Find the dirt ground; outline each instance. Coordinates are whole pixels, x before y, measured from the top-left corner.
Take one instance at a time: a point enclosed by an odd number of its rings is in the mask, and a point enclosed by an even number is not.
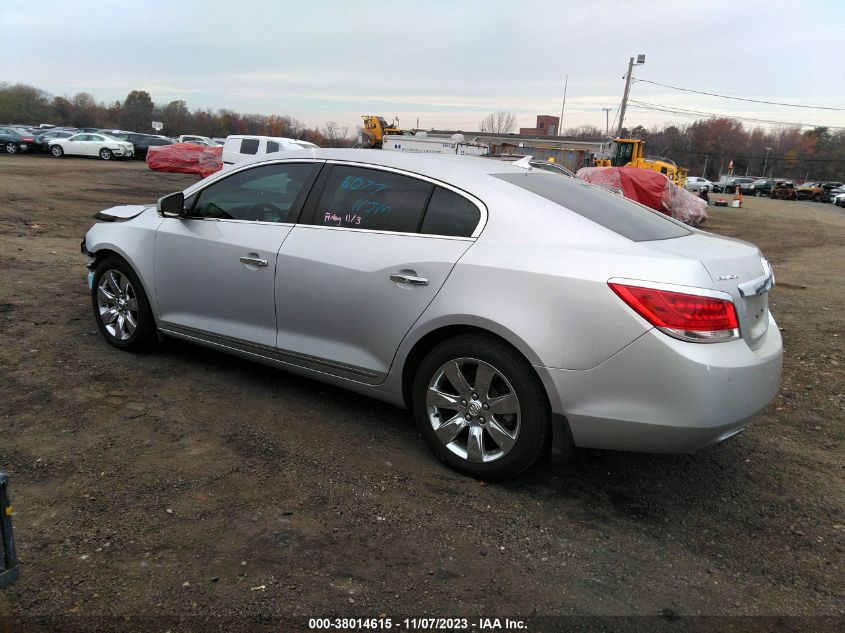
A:
[[[773,263],[778,281],[770,306],[784,334],[785,362],[781,393],[744,435],[694,455],[664,456],[581,450],[565,465],[548,465],[513,483],[493,485],[458,476],[436,461],[418,434],[408,412],[300,377],[172,340],[149,356],[122,353],[105,344],[93,321],[80,242],[96,211],[118,204],[147,202],[195,182],[195,177],[153,173],[143,164],[0,154],[0,467],[11,475],[21,580],[3,592],[12,616],[223,616],[246,622],[271,622],[278,617],[327,616],[661,616],[665,622],[686,615],[747,616],[845,616],[845,479],[843,448],[845,397],[845,211],[825,204],[746,198],[743,209],[714,209],[704,229],[757,243]]]

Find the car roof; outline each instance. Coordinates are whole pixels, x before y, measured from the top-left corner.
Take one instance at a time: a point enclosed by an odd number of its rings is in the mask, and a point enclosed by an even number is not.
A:
[[[369,149],[323,148],[294,150],[250,157],[218,172],[221,176],[254,165],[273,163],[281,160],[306,159],[347,161],[375,166],[399,169],[457,186],[483,185],[487,175],[505,173],[526,173],[526,169],[507,162],[469,156],[411,153]],[[184,190],[188,196],[201,186],[204,180]],[[536,172],[549,173],[538,168],[531,168]]]

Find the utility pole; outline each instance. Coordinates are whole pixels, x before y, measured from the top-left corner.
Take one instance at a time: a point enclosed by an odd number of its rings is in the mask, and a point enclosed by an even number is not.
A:
[[[702,173],[702,177],[706,179],[706,173],[707,165],[709,157],[708,155],[705,155],[704,167]]]
[[[641,65],[645,63],[645,54],[639,54],[635,63],[634,57],[630,57],[623,98],[620,110],[619,123],[617,136],[621,136],[622,132],[628,97],[630,88],[633,66],[636,65]]]
[[[565,83],[562,106],[561,114],[558,126],[558,137],[563,135],[562,129],[563,131],[563,119],[565,107],[565,103],[566,95],[568,84],[568,73],[565,78]]]
[[[602,108],[603,112],[604,110],[606,114],[606,135],[609,135],[609,112],[613,109],[611,108]]]
[[[765,179],[767,165],[769,154],[772,148],[770,147],[766,147],[766,155],[764,163],[762,178],[763,176]]]

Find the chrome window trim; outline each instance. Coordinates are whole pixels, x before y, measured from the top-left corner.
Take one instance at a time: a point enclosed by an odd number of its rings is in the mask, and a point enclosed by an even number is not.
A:
[[[607,280],[607,284],[615,283],[653,289],[707,297],[712,298],[725,300],[734,303],[734,298],[730,293],[722,291],[691,286],[627,278],[614,277]]]
[[[324,225],[298,224],[297,228],[308,229],[340,231],[390,235],[447,240],[465,241],[472,242],[477,238],[472,237],[450,236],[434,234],[426,234],[415,232],[402,232],[386,230],[362,229],[351,227],[340,227]]]
[[[364,162],[333,159],[327,159],[326,164],[331,165],[344,165],[389,172],[427,182],[447,189],[473,203],[479,210],[480,214],[479,221],[471,235],[466,237],[460,236],[451,236],[432,234],[424,234],[432,237],[458,239],[477,239],[486,225],[488,218],[487,206],[478,198],[472,194],[455,186],[425,175],[404,169]],[[418,232],[400,232],[376,230],[369,230],[369,232],[378,233],[412,235],[424,235]],[[330,228],[347,228],[345,227],[326,227]],[[322,225],[307,225],[311,226],[324,226]],[[352,229],[360,231],[364,229]]]
[[[312,156],[298,156],[251,163],[229,170],[224,173],[219,172],[208,182],[202,181],[184,190],[183,194],[185,199],[202,192],[206,188],[226,177],[230,176],[252,167],[291,163],[301,163],[341,165],[347,165],[391,172],[401,175],[422,180],[449,190],[463,197],[471,202],[479,209],[480,215],[479,221],[471,235],[467,237],[430,234],[424,234],[417,232],[402,232],[362,229],[356,229],[348,227],[333,227],[320,225],[297,223],[296,226],[305,227],[312,227],[396,235],[412,235],[442,239],[473,240],[478,238],[488,222],[489,214],[484,202],[472,194],[455,186],[425,175],[403,169],[380,165],[366,162],[316,158]],[[257,222],[246,220],[224,219],[224,221]],[[203,219],[191,216],[183,219]],[[282,223],[267,223],[277,225]]]

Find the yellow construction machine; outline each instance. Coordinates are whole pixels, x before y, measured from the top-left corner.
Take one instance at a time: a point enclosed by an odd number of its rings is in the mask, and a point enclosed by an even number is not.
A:
[[[678,167],[674,162],[666,158],[644,158],[644,141],[637,139],[631,139],[617,138],[612,141],[610,154],[609,158],[595,160],[595,166],[632,167],[656,171],[665,175],[678,186],[684,188],[687,173],[687,169]]]
[[[363,115],[362,118],[364,122],[359,139],[360,144],[364,147],[378,149],[382,147],[383,139],[386,134],[412,134],[413,132],[409,130],[401,130],[394,124],[388,124],[384,118],[376,115]]]

